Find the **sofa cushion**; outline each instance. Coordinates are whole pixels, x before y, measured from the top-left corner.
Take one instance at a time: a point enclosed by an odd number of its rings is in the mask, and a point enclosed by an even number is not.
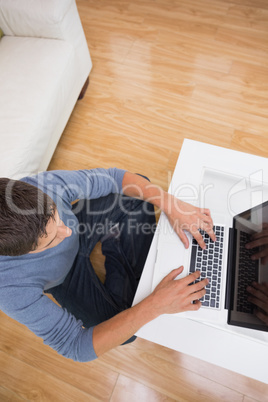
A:
[[[34,38],[12,37],[4,36],[0,42],[0,86],[1,90],[0,105],[0,176],[19,178],[38,169],[42,156],[50,141],[53,134],[54,127],[58,124],[59,116],[61,116],[61,109],[72,92],[76,79],[75,59],[73,47],[66,42],[57,40]]]

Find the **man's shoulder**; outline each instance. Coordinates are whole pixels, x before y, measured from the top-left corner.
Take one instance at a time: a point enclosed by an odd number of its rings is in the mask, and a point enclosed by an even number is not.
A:
[[[57,205],[63,201],[68,203],[71,202],[69,189],[77,185],[79,181],[80,171],[55,170],[53,171],[47,171],[43,172],[30,176],[25,177],[20,180],[25,182],[38,188],[52,198]]]
[[[109,194],[110,193],[119,193],[122,189],[122,182],[125,170],[114,168],[105,169],[101,168],[95,168],[97,169],[67,170],[59,170],[43,172],[33,176],[29,176],[25,178],[21,179],[22,180],[37,187],[50,196],[55,201],[56,205],[60,202],[64,202],[71,203],[78,199],[83,199],[98,198]]]

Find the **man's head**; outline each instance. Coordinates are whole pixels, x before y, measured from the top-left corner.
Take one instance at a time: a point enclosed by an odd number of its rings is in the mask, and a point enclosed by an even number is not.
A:
[[[24,182],[5,178],[0,178],[0,255],[16,256],[26,254],[37,249],[41,239],[47,237],[47,227],[56,225],[56,217],[57,213],[56,206],[52,199],[46,194],[36,187]]]

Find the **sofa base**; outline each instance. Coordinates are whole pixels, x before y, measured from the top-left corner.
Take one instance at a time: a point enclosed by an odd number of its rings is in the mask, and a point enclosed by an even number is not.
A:
[[[78,100],[79,100],[83,99],[88,87],[89,83],[89,78],[88,76],[83,87],[79,95]]]

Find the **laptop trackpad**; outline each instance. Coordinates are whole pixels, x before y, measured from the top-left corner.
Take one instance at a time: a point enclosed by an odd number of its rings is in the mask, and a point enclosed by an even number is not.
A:
[[[178,237],[178,241],[167,242],[165,241],[158,245],[158,250],[157,263],[160,272],[168,274],[172,270],[177,268],[184,264],[184,259],[185,249],[182,243]],[[184,276],[186,275],[181,275]]]

